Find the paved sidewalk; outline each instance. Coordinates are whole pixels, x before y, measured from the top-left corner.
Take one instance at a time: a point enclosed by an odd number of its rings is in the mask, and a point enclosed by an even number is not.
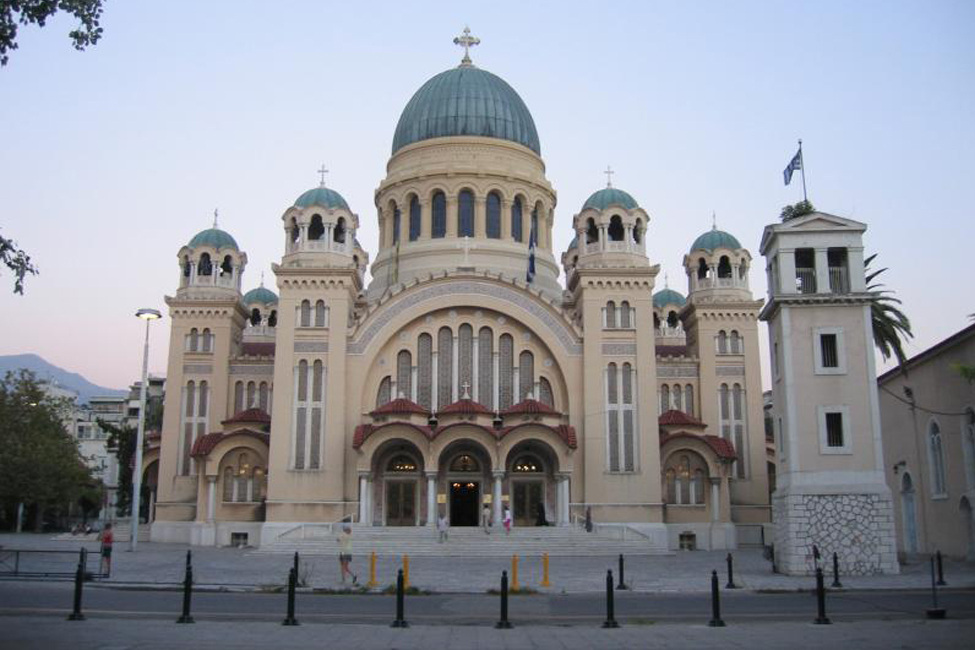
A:
[[[516,627],[508,631],[485,627],[415,626],[404,630],[375,625],[327,625],[305,624],[294,628],[259,622],[200,622],[193,625],[178,625],[170,621],[93,618],[83,622],[69,622],[60,617],[2,617],[3,632],[0,647],[22,650],[46,650],[65,647],[72,650],[105,649],[171,650],[181,648],[230,648],[246,650],[328,648],[367,650],[382,648],[413,649],[445,648],[458,649],[535,649],[696,648],[700,647],[818,649],[825,647],[848,647],[860,650],[886,650],[890,648],[970,648],[975,631],[975,621],[874,621],[817,626],[809,623],[771,623],[732,625],[724,628],[711,628],[701,625],[660,624],[605,630],[595,627]]]
[[[186,550],[193,550],[194,579],[199,588],[268,589],[284,586],[293,556],[259,553],[251,549],[192,547],[174,544],[140,543],[136,553],[128,552],[126,544],[116,544],[112,576],[104,585],[141,585],[162,587],[182,582]],[[723,588],[727,579],[725,552],[694,551],[668,556],[633,556],[626,560],[625,580],[633,590],[648,592],[698,592],[709,591],[711,570],[717,570]],[[483,593],[498,586],[502,569],[511,572],[511,561],[505,558],[419,557],[410,559],[410,584],[421,589],[439,592]],[[606,556],[552,557],[550,565],[550,588],[541,588],[542,566],[541,557],[519,558],[519,585],[555,594],[604,591],[607,568],[617,574],[617,557],[608,541]],[[813,588],[812,578],[775,575],[759,549],[735,550],[735,583],[749,590],[796,590]],[[904,565],[898,576],[840,577],[846,589],[923,589],[931,587],[927,561]],[[321,589],[342,589],[337,558],[323,555],[302,555],[300,575],[306,587]],[[54,540],[51,535],[0,534],[0,546],[5,548],[78,550],[82,545],[96,551],[98,543],[75,540]],[[975,564],[945,560],[945,575],[951,588],[975,588]],[[380,588],[393,584],[402,558],[385,556],[377,558],[377,576]],[[354,556],[352,567],[362,584],[368,580],[369,558],[361,553]],[[832,580],[831,572],[827,572],[827,587]]]

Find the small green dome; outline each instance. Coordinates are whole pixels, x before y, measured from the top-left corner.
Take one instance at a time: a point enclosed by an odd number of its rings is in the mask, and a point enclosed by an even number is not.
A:
[[[629,194],[622,190],[611,187],[606,187],[592,194],[586,201],[583,206],[583,210],[591,208],[598,210],[603,210],[612,205],[618,205],[628,210],[634,209],[638,207],[636,200]]]
[[[191,239],[188,245],[191,249],[202,246],[210,246],[216,249],[229,248],[235,250],[239,250],[237,243],[230,234],[218,228],[213,227],[200,232]]]
[[[571,250],[577,248],[578,246],[578,235],[575,235],[569,244],[567,250]]]
[[[303,193],[295,202],[295,207],[304,208],[312,206],[318,206],[331,209],[343,209],[350,211],[348,204],[340,194],[332,189],[321,186],[309,190]]]
[[[653,306],[656,308],[661,308],[666,305],[673,304],[683,306],[686,304],[686,300],[684,296],[678,292],[669,288],[666,288],[653,295]]]
[[[275,293],[264,287],[260,285],[260,287],[252,289],[243,296],[243,303],[246,304],[260,303],[265,305],[278,304],[278,297]]]
[[[441,73],[428,80],[412,97],[401,114],[395,131],[392,148],[392,154],[410,144],[433,138],[456,136],[477,136],[508,140],[522,145],[540,155],[540,144],[534,121],[526,105],[514,89],[498,76],[470,65],[463,65]]]
[[[721,247],[734,250],[743,248],[738,240],[729,233],[719,230],[716,227],[698,237],[691,246],[690,251],[701,250],[712,251]]]

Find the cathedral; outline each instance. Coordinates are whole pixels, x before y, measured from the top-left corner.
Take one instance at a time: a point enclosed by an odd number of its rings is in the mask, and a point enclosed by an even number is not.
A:
[[[643,533],[655,548],[732,548],[747,540],[757,541],[770,520],[769,465],[764,424],[757,321],[763,304],[749,289],[752,256],[734,236],[715,227],[678,246],[686,273],[686,295],[666,285],[646,252],[653,219],[632,194],[607,182],[579,206],[570,206],[575,236],[565,252],[552,249],[556,222],[557,191],[546,175],[540,140],[529,109],[509,83],[472,63],[468,48],[477,41],[465,33],[463,61],[426,81],[405,105],[393,134],[390,158],[374,195],[380,235],[375,258],[358,243],[360,217],[338,191],[322,182],[289,202],[280,217],[281,258],[273,267],[275,292],[263,285],[243,292],[247,256],[235,237],[215,226],[196,234],[178,252],[179,281],[174,295],[165,298],[172,319],[163,430],[147,451],[143,468],[154,487],[152,540],[208,545],[268,545],[300,525],[350,521],[361,527],[432,526],[441,513],[455,526],[478,525],[485,507],[495,523],[509,510],[515,526],[578,526],[584,520],[625,525]]]

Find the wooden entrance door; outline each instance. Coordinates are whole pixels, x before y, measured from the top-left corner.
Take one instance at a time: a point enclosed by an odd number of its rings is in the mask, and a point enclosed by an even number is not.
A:
[[[516,526],[534,526],[537,520],[539,504],[543,503],[543,488],[544,484],[542,480],[519,480],[513,482],[513,518]]]
[[[410,480],[386,481],[386,526],[416,526],[416,481]]]

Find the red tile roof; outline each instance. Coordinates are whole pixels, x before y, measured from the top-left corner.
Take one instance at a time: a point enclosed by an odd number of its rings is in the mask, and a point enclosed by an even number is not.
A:
[[[250,408],[237,413],[232,417],[222,422],[222,424],[249,423],[271,424],[271,416],[261,408]]]
[[[275,343],[271,342],[242,342],[240,352],[242,356],[274,356],[275,350]]]
[[[480,414],[493,415],[492,411],[483,405],[471,399],[461,399],[439,410],[437,415],[444,414]]]
[[[269,434],[249,429],[240,429],[229,433],[212,433],[199,437],[195,442],[191,450],[191,457],[197,457],[206,456],[225,438],[241,435],[256,438],[266,445],[269,444]]]
[[[719,458],[727,461],[736,460],[737,456],[734,446],[729,440],[713,435],[700,435],[687,432],[678,432],[676,433],[661,435],[660,440],[661,447],[671,440],[677,438],[686,438],[694,440],[700,440],[709,446]]]
[[[541,427],[549,430],[562,439],[570,449],[577,449],[577,439],[575,430],[573,426],[562,424],[554,427],[536,422],[523,422],[512,426],[501,429],[498,438],[503,438],[518,429],[524,427]]]
[[[418,425],[407,422],[387,422],[378,425],[368,424],[364,424],[358,425],[354,431],[352,445],[354,449],[359,449],[368,437],[377,431],[386,427],[393,426],[402,426],[409,427],[417,431],[428,439],[435,438],[435,433],[431,427]]]
[[[687,352],[687,346],[673,345],[655,345],[656,356],[686,356]]]
[[[370,415],[386,415],[409,414],[417,414],[426,416],[430,416],[430,411],[415,403],[408,399],[400,397],[381,406],[370,413]]]
[[[502,415],[525,414],[560,415],[560,413],[550,406],[535,399],[526,399],[519,403],[511,406],[502,411]]]
[[[658,421],[660,425],[680,425],[687,426],[706,427],[707,425],[701,421],[681,411],[672,409],[667,411],[660,416]]]

